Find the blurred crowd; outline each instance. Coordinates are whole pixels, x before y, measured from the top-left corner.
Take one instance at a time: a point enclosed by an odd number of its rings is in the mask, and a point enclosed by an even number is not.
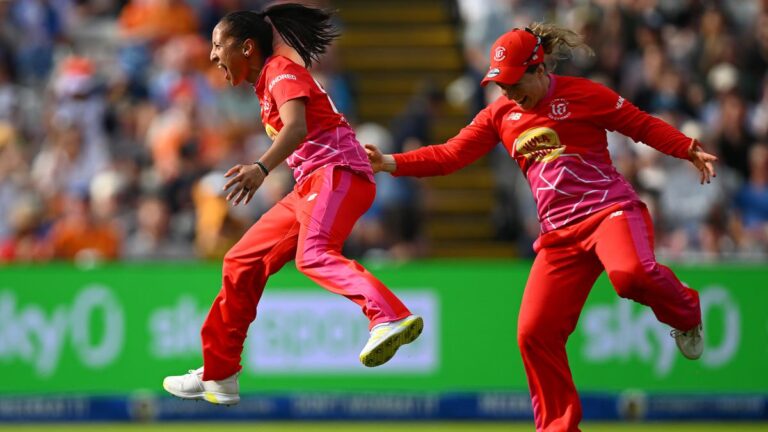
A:
[[[36,262],[60,259],[89,263],[100,260],[177,260],[220,257],[258,217],[293,187],[292,175],[285,166],[273,171],[250,205],[232,207],[222,195],[223,172],[235,164],[256,160],[270,144],[258,117],[259,104],[250,86],[230,87],[208,60],[211,29],[227,11],[260,8],[266,1],[230,0],[0,0],[0,262]],[[581,33],[598,54],[593,57],[579,54],[558,64],[556,73],[581,75],[604,82],[645,110],[658,115],[704,143],[707,150],[720,156],[717,180],[703,188],[695,172],[680,161],[616,134],[609,136],[613,160],[651,206],[657,223],[657,250],[674,258],[767,257],[768,245],[768,1],[640,0],[457,0],[456,5],[470,82],[478,83],[487,66],[489,48],[495,38],[509,28],[543,20],[558,22]],[[387,241],[387,224],[395,220],[406,241],[416,241],[421,223],[408,187],[395,188],[381,177],[377,202],[348,242],[352,256],[387,253],[401,246]],[[538,230],[529,192],[508,157],[492,158],[499,185],[499,240],[518,241],[523,256]],[[406,141],[419,134],[417,126],[405,134],[380,125],[357,125],[353,92],[332,50],[312,71],[359,132],[364,142],[386,139]],[[467,101],[475,112],[497,93],[476,87]],[[423,110],[405,111],[398,124],[424,125]],[[333,1],[306,3],[333,7]]]
[[[292,177],[286,168],[275,170],[249,206],[232,207],[223,199],[224,172],[235,164],[256,160],[270,144],[259,121],[259,103],[250,87],[231,88],[209,60],[211,29],[227,11],[262,8],[261,2],[231,0],[15,0],[0,2],[0,238],[0,261],[41,261],[60,259],[89,263],[101,260],[180,260],[196,258],[219,258],[240,236],[246,228],[292,187]]]

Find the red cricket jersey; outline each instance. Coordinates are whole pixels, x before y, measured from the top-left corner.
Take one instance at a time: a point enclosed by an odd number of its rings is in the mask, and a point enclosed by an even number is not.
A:
[[[489,151],[500,141],[519,165],[527,179],[536,202],[542,233],[556,229],[614,204],[639,199],[631,186],[612,165],[607,146],[606,130],[617,131],[639,142],[643,142],[663,152],[679,158],[688,159],[688,149],[692,140],[665,122],[642,111],[610,89],[587,79],[550,74],[551,80],[547,95],[530,111],[524,111],[514,102],[502,96],[480,112],[469,125],[444,144],[429,146],[413,151],[395,155],[398,176],[425,176],[444,175],[470,164]]]
[[[361,174],[373,182],[373,173],[365,151],[356,138],[354,132],[342,114],[338,112],[327,94],[311,75],[307,69],[285,57],[276,55],[267,59],[254,88],[261,105],[261,118],[268,136],[273,140],[284,126],[279,115],[279,107],[288,100],[303,98],[306,103],[306,120],[308,131],[305,139],[286,161],[293,171],[295,180],[299,183],[318,168],[328,165],[341,165]]]

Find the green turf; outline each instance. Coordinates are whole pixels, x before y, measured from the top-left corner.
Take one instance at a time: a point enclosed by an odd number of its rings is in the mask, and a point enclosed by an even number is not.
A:
[[[0,424],[0,431],[47,432],[135,431],[150,432],[201,432],[206,431],[229,432],[332,432],[382,431],[393,432],[419,432],[423,431],[446,432],[503,432],[533,431],[533,424],[526,422],[461,422],[449,423],[427,422],[420,423],[382,422],[348,422],[344,423],[316,422],[197,422],[195,423],[154,423],[142,424],[134,423],[42,424]],[[756,423],[733,422],[729,423],[651,423],[586,423],[582,425],[583,432],[639,432],[643,431],[658,432],[666,431],[675,432],[719,432],[764,431],[768,430],[768,422]]]

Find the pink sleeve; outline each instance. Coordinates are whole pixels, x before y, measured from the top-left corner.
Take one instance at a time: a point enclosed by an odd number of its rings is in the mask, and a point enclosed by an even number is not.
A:
[[[587,91],[594,104],[594,118],[599,125],[607,130],[616,131],[630,137],[635,141],[644,143],[664,153],[683,159],[689,159],[688,150],[692,143],[692,139],[683,134],[675,128],[664,121],[644,112],[609,88],[592,82],[593,88]]]
[[[426,146],[419,149],[394,155],[397,169],[392,175],[399,176],[412,176],[423,177],[449,174],[472,163],[491,150],[500,140],[490,114],[490,108],[486,108],[475,117],[471,124],[464,128],[454,137],[443,144]]]
[[[307,70],[299,65],[291,64],[280,70],[272,70],[270,76],[267,77],[267,90],[273,97],[278,108],[288,101],[293,99],[310,97],[312,86],[315,86],[313,79]]]

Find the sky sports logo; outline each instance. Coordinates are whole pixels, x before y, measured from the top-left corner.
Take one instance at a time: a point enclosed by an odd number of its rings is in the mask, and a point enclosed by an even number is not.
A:
[[[368,320],[357,306],[346,299],[323,292],[278,292],[266,293],[259,307],[259,316],[251,326],[243,357],[243,367],[252,374],[301,373],[369,373],[377,371],[381,373],[431,372],[437,369],[439,361],[438,338],[440,326],[438,301],[433,292],[426,290],[400,292],[398,295],[414,314],[422,315],[425,322],[425,329],[421,336],[413,343],[400,347],[393,359],[380,367],[371,369],[361,365],[358,354],[368,339]]]
[[[369,337],[368,321],[357,305],[346,299],[318,289],[310,290],[266,291],[259,305],[257,318],[250,326],[242,357],[243,371],[254,375],[321,373],[363,374],[378,371],[382,373],[420,372],[426,374],[437,369],[439,362],[439,300],[433,291],[427,289],[399,292],[398,295],[414,314],[422,316],[425,322],[424,331],[416,341],[400,348],[393,359],[378,368],[367,368],[359,362],[359,353]],[[184,295],[172,306],[155,310],[149,317],[150,351],[155,358],[168,359],[195,356],[200,352],[200,328],[208,311],[207,306],[190,296]]]

